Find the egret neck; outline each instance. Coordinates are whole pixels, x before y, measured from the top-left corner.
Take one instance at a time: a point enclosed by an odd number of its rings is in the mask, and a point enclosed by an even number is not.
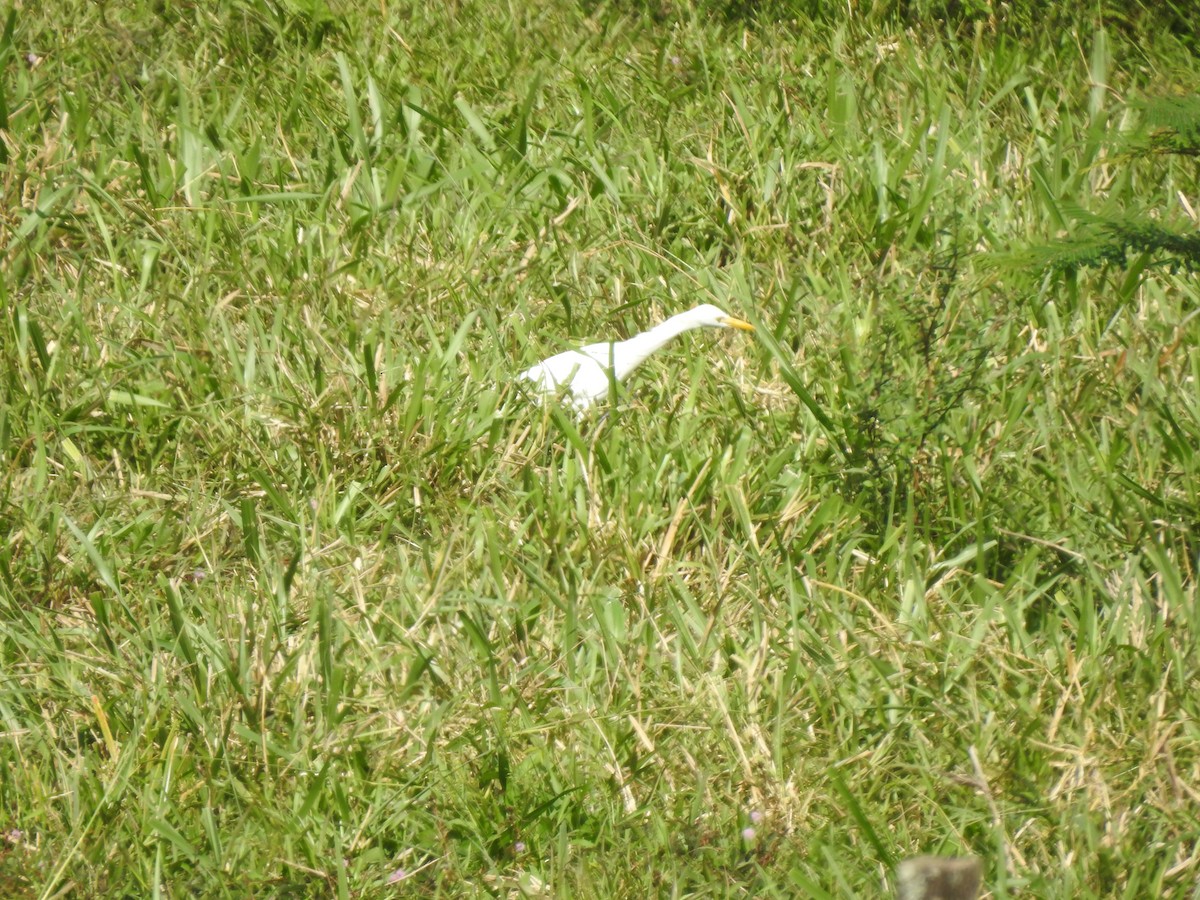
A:
[[[614,342],[611,353],[611,360],[605,362],[606,367],[611,362],[615,379],[620,383],[648,358],[673,339],[686,332],[705,325],[695,314],[697,310],[691,310],[671,317],[648,330],[624,341]]]

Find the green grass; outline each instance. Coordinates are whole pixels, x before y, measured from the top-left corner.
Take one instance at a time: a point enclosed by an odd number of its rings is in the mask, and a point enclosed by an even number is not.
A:
[[[1116,159],[1112,142],[1138,126],[1136,98],[1197,91],[1200,74],[1188,44],[1148,12],[1006,22],[989,2],[944,19],[932,3],[815,18],[777,3],[756,21],[740,5],[523,3],[87,2],[9,5],[0,24],[0,894],[17,898],[246,896],[871,897],[891,891],[895,861],[918,853],[981,855],[991,897],[1190,897],[1200,881],[1200,597],[1200,321],[1195,276],[1140,262],[1024,280],[981,259],[1051,240],[1070,227],[1070,209],[1128,203],[1184,225],[1200,202],[1195,158]],[[522,402],[511,375],[566,346],[631,333],[702,301],[758,323],[757,337],[688,334],[637,374],[615,404],[582,422]]]

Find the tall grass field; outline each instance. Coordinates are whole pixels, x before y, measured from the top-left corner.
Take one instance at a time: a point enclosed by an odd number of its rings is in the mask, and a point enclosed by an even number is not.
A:
[[[1200,898],[1200,61],[1191,3],[728,0],[211,0],[13,0],[0,6],[0,898],[892,897],[899,861],[921,853],[982,859],[986,898]],[[563,349],[632,335],[702,302],[754,323],[755,334],[701,330],[681,336],[586,416],[531,399],[513,376]]]

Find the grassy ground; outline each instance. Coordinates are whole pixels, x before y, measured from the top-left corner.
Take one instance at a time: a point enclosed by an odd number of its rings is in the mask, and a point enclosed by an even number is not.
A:
[[[819,20],[666,4],[213,2],[9,3],[0,25],[0,894],[7,896],[705,896],[872,897],[891,890],[893,863],[913,853],[980,854],[991,897],[1192,897],[1200,881],[1197,529],[1200,525],[1200,356],[1196,277],[1131,256],[1128,265],[1039,277],[988,263],[989,253],[1040,244],[1071,229],[1071,208],[1132,205],[1191,228],[1200,197],[1194,158],[1124,159],[1112,148],[1139,123],[1130,99],[1197,90],[1197,59],[1160,21],[1123,16],[1004,22],[973,3],[978,19],[835,12]],[[702,301],[758,323],[757,336],[689,334],[638,374],[613,408],[581,423],[528,405],[508,384],[513,373],[572,344],[631,333]]]

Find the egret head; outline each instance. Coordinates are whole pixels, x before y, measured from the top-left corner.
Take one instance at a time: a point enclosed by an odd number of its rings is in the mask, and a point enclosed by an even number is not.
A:
[[[692,309],[688,315],[701,327],[727,327],[751,332],[755,330],[754,326],[749,323],[731,316],[713,304],[705,304]]]

